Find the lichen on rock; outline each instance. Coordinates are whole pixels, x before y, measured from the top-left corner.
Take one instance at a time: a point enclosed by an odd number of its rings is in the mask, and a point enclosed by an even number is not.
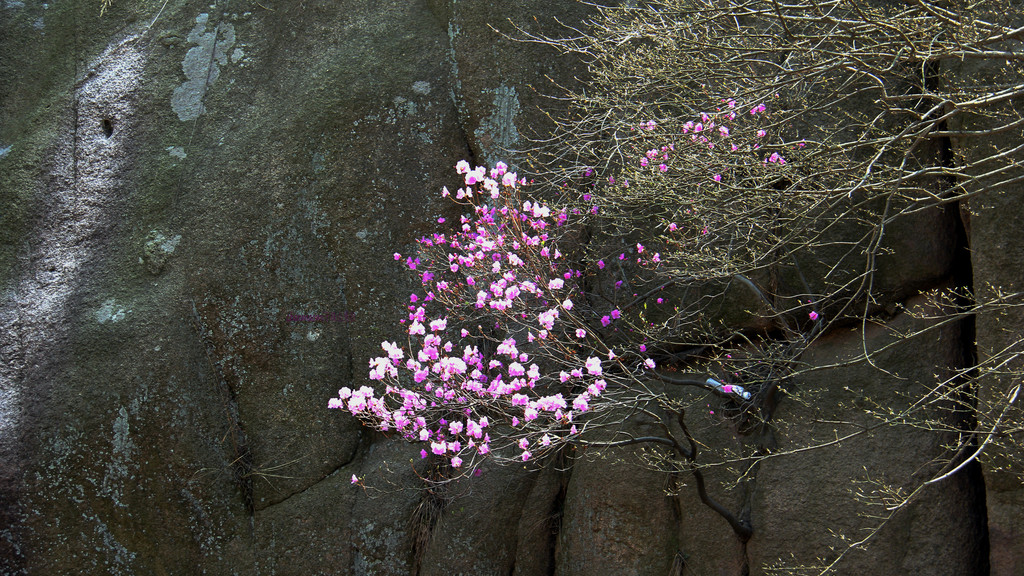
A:
[[[169,258],[173,254],[181,239],[181,235],[176,235],[169,238],[161,232],[155,230],[150,232],[146,239],[143,249],[143,255],[141,259],[149,272],[154,275],[159,275],[163,270]]]
[[[216,25],[212,31],[206,31],[210,14],[202,13],[195,18],[196,24],[187,37],[188,42],[197,44],[188,50],[182,64],[182,68],[187,80],[174,89],[171,99],[171,106],[181,121],[192,121],[204,112],[203,99],[208,89],[220,76],[220,66],[227,66],[229,50],[235,45],[235,29],[232,23],[221,23]]]

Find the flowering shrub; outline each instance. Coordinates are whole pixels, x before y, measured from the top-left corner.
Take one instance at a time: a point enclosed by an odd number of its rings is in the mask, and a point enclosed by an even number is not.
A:
[[[559,240],[573,224],[566,210],[554,210],[543,202],[523,200],[519,191],[527,183],[501,163],[489,170],[460,161],[455,168],[466,184],[453,194],[445,188],[441,194],[471,210],[461,218],[461,231],[451,235],[437,233],[420,239],[418,255],[393,255],[418,276],[423,289],[411,295],[408,316],[402,322],[408,337],[404,343],[382,342],[383,355],[370,361],[370,379],[386,383],[382,395],[367,385],[355,390],[343,388],[328,407],[347,410],[371,426],[425,444],[420,456],[446,456],[453,468],[470,467],[482,456],[526,461],[580,434],[615,396],[615,390],[655,366],[653,360],[633,351],[616,351],[605,345],[601,335],[619,316],[618,310],[595,310],[580,286],[584,273],[563,255]]]
[[[461,161],[455,167],[464,184],[453,193],[445,188],[441,195],[467,208],[455,234],[436,233],[420,239],[417,255],[394,254],[419,280],[422,289],[410,295],[407,318],[402,320],[406,342],[381,342],[383,354],[369,361],[369,379],[383,381],[383,392],[366,385],[354,390],[343,387],[328,407],[347,410],[370,426],[424,444],[420,456],[441,455],[455,468],[472,469],[480,457],[526,461],[576,438],[589,428],[601,424],[612,408],[658,397],[644,387],[645,372],[656,368],[643,343],[627,341],[616,350],[609,336],[618,330],[623,317],[614,297],[597,306],[584,285],[607,266],[603,258],[590,265],[572,260],[566,253],[577,249],[578,224],[600,211],[598,205],[552,208],[542,201],[525,199],[520,191],[528,184],[501,162],[490,170]],[[729,99],[726,112],[681,126],[687,145],[708,149],[731,144],[736,103]],[[664,261],[658,249],[638,242],[628,250],[608,257],[626,278],[626,265],[658,269]],[[661,175],[677,168],[674,142],[639,154],[638,165]],[[675,236],[658,244],[669,247],[687,242],[689,236],[709,235],[706,224],[670,222],[665,229]],[[752,397],[741,387],[709,379],[696,385],[742,401]],[[639,126],[644,133],[655,133],[660,125],[651,120]],[[784,158],[774,152],[762,163],[784,165]],[[765,109],[761,104],[749,110],[753,116]],[[629,188],[629,178],[620,178],[618,186]],[[716,173],[707,180],[721,183],[722,174]],[[632,287],[617,280],[615,290]],[[746,147],[757,152],[758,143]]]
[[[661,250],[675,250],[693,238],[712,234],[690,210],[664,225],[665,234],[632,243],[627,249],[590,261],[583,227],[602,210],[588,191],[561,208],[521,195],[527,183],[501,162],[490,170],[461,161],[455,167],[464,184],[453,193],[444,188],[441,195],[467,208],[455,233],[435,233],[420,239],[417,254],[393,254],[419,281],[421,288],[409,296],[408,316],[400,321],[406,336],[403,342],[382,341],[382,355],[369,360],[369,379],[383,382],[383,387],[342,388],[328,407],[348,411],[371,427],[422,444],[420,456],[443,458],[454,470],[475,471],[481,458],[527,462],[570,442],[605,446],[638,443],[662,444],[667,470],[687,466],[698,480],[700,498],[726,519],[741,538],[749,538],[751,527],[713,501],[704,488],[701,472],[693,466],[697,445],[682,420],[683,409],[647,383],[655,380],[701,388],[738,405],[755,406],[758,392],[725,378],[676,378],[660,372],[637,333],[624,312],[652,294],[637,297],[645,275],[657,277],[665,262]],[[587,431],[610,425],[618,434],[623,407],[656,415],[648,406],[678,413],[678,432],[664,428],[664,436],[634,437],[628,434],[596,442],[587,439]],[[732,144],[735,103],[730,100],[721,118],[703,115],[700,122],[683,124],[684,146],[708,150]],[[638,154],[637,165],[656,176],[677,170],[674,142]],[[666,138],[655,121],[647,121],[639,127],[650,139]],[[629,190],[629,177],[608,176],[608,186]],[[767,166],[786,165],[777,152],[758,162]],[[706,179],[718,185],[729,172],[721,168]],[[602,294],[601,283],[615,277],[612,295]],[[753,116],[765,110],[760,104],[749,111]],[[760,155],[757,142],[745,150]],[[594,178],[594,169],[587,169],[584,178]]]

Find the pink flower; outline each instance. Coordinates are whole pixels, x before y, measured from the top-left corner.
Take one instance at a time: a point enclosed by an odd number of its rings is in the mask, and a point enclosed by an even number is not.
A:
[[[610,317],[606,315],[601,318],[601,322],[602,326],[608,326],[611,322],[611,321]]]
[[[573,406],[574,410],[582,413],[588,411],[589,408],[588,399],[585,394],[584,394],[577,397],[573,402]]]
[[[463,461],[460,457],[454,455],[451,459],[451,464],[454,468],[458,468],[462,465]]]
[[[605,268],[605,264],[603,260],[599,260],[597,263],[597,265],[599,269],[603,269]]]
[[[558,318],[559,314],[558,309],[552,309],[547,311],[540,313],[538,317],[538,322],[545,330],[553,330],[554,321]]]
[[[561,393],[551,396],[542,397],[535,402],[538,409],[550,412],[566,408],[566,403]]]
[[[660,164],[659,166],[659,170],[662,172],[667,172],[668,170],[668,166],[664,164]]]
[[[529,378],[534,380],[539,379],[540,375],[539,370],[539,366],[536,364],[532,364],[527,374]]]
[[[575,333],[577,338],[582,338],[586,336],[586,332],[583,328],[578,328]]]
[[[644,365],[649,369],[654,369],[655,367],[655,362],[651,359],[649,358],[644,361]]]
[[[668,227],[669,231],[676,231],[678,227],[677,226],[673,221],[672,223],[670,223]]]
[[[810,311],[809,316],[810,320],[814,321],[818,320],[819,316],[819,314],[814,311]]]
[[[351,483],[353,484],[357,484],[359,481],[358,477],[354,474],[351,477]]]
[[[713,176],[713,180],[717,182],[720,182],[722,177],[721,176],[720,174],[716,174]]]
[[[528,461],[532,455],[530,451],[526,450],[522,453],[522,461]]]

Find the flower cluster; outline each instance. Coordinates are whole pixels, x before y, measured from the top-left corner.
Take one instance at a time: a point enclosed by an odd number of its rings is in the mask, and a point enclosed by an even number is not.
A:
[[[502,162],[490,169],[460,161],[454,166],[461,182],[454,192],[444,187],[442,196],[466,208],[456,227],[420,238],[416,254],[393,254],[417,279],[421,288],[409,296],[408,314],[400,322],[406,335],[403,342],[381,342],[383,354],[369,361],[369,380],[382,382],[380,387],[342,388],[328,407],[348,411],[370,426],[423,444],[421,457],[442,456],[455,468],[472,468],[480,457],[528,461],[549,448],[574,439],[622,396],[628,401],[628,385],[643,379],[643,372],[656,368],[642,343],[634,350],[611,350],[607,336],[618,328],[633,329],[635,318],[627,321],[613,297],[600,304],[582,288],[584,280],[614,262],[618,268],[614,288],[616,293],[643,268],[659,268],[685,244],[699,249],[715,236],[697,203],[677,207],[674,216],[662,219],[662,233],[587,261],[577,243],[564,241],[578,232],[577,225],[600,211],[601,194],[595,189],[580,195],[584,205],[557,207],[521,195],[527,182]],[[728,99],[714,114],[701,114],[700,119],[674,125],[650,120],[640,123],[639,141],[656,145],[638,148],[638,164],[608,179],[608,186],[628,190],[630,176],[647,185],[679,171],[717,170],[706,179],[707,187],[735,188],[738,176],[729,174],[732,167],[787,164],[777,151],[760,158],[766,131],[737,127],[737,102]],[[748,398],[744,389],[708,380],[709,389]],[[716,166],[717,148],[740,159]],[[586,169],[583,181],[598,182],[594,169]],[[765,111],[761,103],[748,110],[753,117]]]
[[[594,214],[608,245],[591,244],[594,260],[614,259],[621,251],[621,243],[643,243],[647,249],[643,254],[637,249],[636,263],[659,268],[658,276],[706,280],[718,279],[754,269],[780,246],[800,237],[807,224],[804,219],[817,199],[799,192],[800,182],[809,176],[801,173],[801,164],[790,161],[803,159],[805,142],[783,142],[771,134],[769,108],[763,103],[742,104],[733,99],[722,98],[710,110],[689,118],[667,118],[632,120],[626,128],[632,131],[619,148],[627,154],[613,175],[600,175],[587,167],[562,188],[581,187],[584,191],[573,210],[582,215]],[[619,275],[631,279],[636,276],[631,270]]]
[[[688,121],[677,127],[681,137],[680,145],[685,143],[689,146],[682,157],[691,164],[695,156],[693,146],[711,151],[725,147],[730,152],[750,151],[755,152],[761,149],[763,140],[768,135],[764,129],[756,129],[756,139],[745,142],[734,137],[738,131],[736,124],[738,116],[736,111],[737,103],[732,99],[725,99],[724,106],[713,113],[701,113],[699,120]],[[642,168],[650,167],[660,173],[668,173],[672,166],[671,159],[676,157],[676,143],[671,143],[644,150],[640,156],[638,164]],[[764,156],[762,160],[764,164],[772,163],[781,166],[786,165],[786,159],[777,151]],[[755,116],[766,111],[766,105],[762,103],[750,108],[749,115]],[[640,124],[641,131],[651,132],[659,125],[653,121]],[[715,182],[722,182],[723,174],[715,171],[710,178]],[[803,148],[803,142],[796,147]]]
[[[384,383],[383,391],[365,385],[356,390],[342,388],[328,407],[346,410],[376,429],[398,433],[407,439],[425,444],[420,456],[443,456],[457,469],[485,455],[528,461],[538,452],[573,438],[586,427],[587,417],[609,397],[613,386],[655,367],[654,361],[637,353],[618,354],[604,344],[600,333],[621,316],[618,310],[595,310],[578,284],[584,273],[560,250],[562,233],[571,225],[569,214],[538,201],[523,200],[519,191],[527,183],[501,162],[490,170],[461,161],[455,167],[464,184],[453,193],[444,188],[442,195],[468,208],[455,234],[436,233],[420,239],[418,255],[404,257],[405,266],[418,277],[422,290],[410,295],[407,317],[402,320],[408,343],[382,342],[383,355],[369,361],[369,378]]]

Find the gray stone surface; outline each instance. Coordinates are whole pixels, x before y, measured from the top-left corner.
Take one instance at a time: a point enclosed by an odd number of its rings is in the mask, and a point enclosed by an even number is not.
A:
[[[865,330],[834,334],[815,343],[802,358],[812,368],[857,357],[865,348],[872,353],[875,367],[863,364],[813,370],[793,379],[791,399],[781,403],[775,418],[778,429],[777,456],[763,461],[757,474],[752,513],[758,532],[747,547],[751,566],[757,574],[781,562],[809,566],[826,566],[845,554],[835,568],[839,574],[889,573],[970,574],[984,561],[984,523],[976,508],[981,475],[961,474],[925,489],[917,501],[888,520],[886,506],[910,495],[919,484],[934,477],[948,458],[943,434],[904,423],[935,419],[953,426],[955,417],[931,405],[899,416],[930,391],[916,376],[940,366],[958,366],[962,361],[959,325],[937,326],[931,338],[901,341],[899,335],[928,328],[929,322],[903,313],[884,326],[869,324]],[[918,314],[929,310],[920,297],[907,302],[907,308]],[[870,536],[867,549],[846,547]],[[877,425],[888,419],[894,424]]]
[[[662,473],[643,469],[634,450],[615,449],[607,451],[596,458],[582,457],[576,462],[567,491],[558,550],[558,574],[585,576],[614,573],[644,575],[662,575],[668,573],[676,551],[675,532],[677,520],[667,494],[668,478]]]
[[[766,461],[750,488],[755,536],[745,548],[719,517],[701,504],[685,474],[674,487],[625,452],[576,459],[565,471],[494,468],[449,487],[441,505],[424,491],[418,449],[385,439],[325,405],[340,387],[365,383],[367,362],[390,332],[413,284],[388,254],[411,251],[416,238],[457,214],[437,195],[458,159],[493,162],[551,128],[540,107],[548,76],[567,83],[583,73],[583,65],[535,44],[515,43],[494,32],[516,25],[557,33],[555,22],[580,23],[589,8],[574,2],[539,0],[363,0],[217,4],[115,2],[102,17],[97,4],[8,0],[0,4],[0,574],[521,574],[664,574],[685,562],[687,574],[759,574],[779,558],[824,556],[834,529],[852,538],[862,526],[854,508],[836,504],[850,484],[830,483],[831,476],[856,476],[862,465],[885,477],[907,477],[938,450],[933,436],[891,429],[826,450]],[[959,475],[878,535],[876,549],[853,553],[848,573],[968,573],[981,563],[978,485]],[[897,381],[865,367],[810,373],[802,381],[824,404],[783,404],[779,418],[809,426],[800,433],[782,429],[782,447],[830,437],[832,426],[808,423],[815,415],[855,421],[862,397],[900,400],[939,367],[960,361],[961,333],[950,327],[934,343],[887,352],[882,366],[910,379]],[[951,274],[953,214],[935,212],[892,231],[893,256],[880,263],[879,291],[898,300]],[[983,206],[971,223],[976,284],[1015,285],[1021,252],[1006,231],[1019,229],[1014,190]],[[993,574],[1021,571],[1021,488],[1011,477],[987,475]],[[861,332],[830,335],[806,354],[810,364],[827,364],[859,349]],[[709,454],[745,441],[709,414],[690,414]],[[746,492],[728,491],[732,470],[709,468],[709,487],[730,510],[744,506]],[[999,348],[1002,330],[1020,319],[984,318],[978,322],[981,351]],[[722,315],[735,325],[754,326],[749,295],[737,294]],[[871,346],[886,341],[885,331],[873,326],[864,336]],[[326,314],[332,321],[298,322],[288,316]]]
[[[976,193],[1000,180],[1009,181],[1008,185],[970,199],[964,206],[968,225],[974,283],[979,300],[985,301],[1016,293],[1024,289],[1024,280],[1018,269],[1024,255],[1024,244],[1019,233],[1024,222],[1020,199],[1023,188],[1017,179],[1024,178],[1024,173],[1017,154],[1009,167],[972,184],[968,191]],[[1024,575],[1024,458],[1024,435],[1018,427],[1017,431],[998,438],[999,449],[989,451],[985,459],[986,498],[991,552],[991,573],[995,576]],[[1021,369],[1024,365],[1016,355],[1024,351],[1024,344],[1020,343],[1024,314],[1019,307],[982,313],[977,316],[977,342],[979,361],[982,365],[1002,365],[1001,369],[979,380],[980,404],[991,408],[980,424],[991,428],[1001,414],[1006,424],[1024,420],[1024,406],[1020,397],[1003,413],[1008,400],[1020,386],[1020,379],[1004,372]],[[955,144],[966,162],[976,162],[993,150],[1005,147],[1012,141],[1000,135],[958,139]],[[982,78],[997,85],[1018,78],[1017,74],[1007,79],[1005,69],[963,63],[955,72]],[[981,114],[968,114],[956,128],[966,131],[982,131],[997,125],[996,120]],[[1019,116],[1015,102],[998,107],[998,112],[1013,118]],[[991,165],[979,164],[975,173],[993,172]]]

